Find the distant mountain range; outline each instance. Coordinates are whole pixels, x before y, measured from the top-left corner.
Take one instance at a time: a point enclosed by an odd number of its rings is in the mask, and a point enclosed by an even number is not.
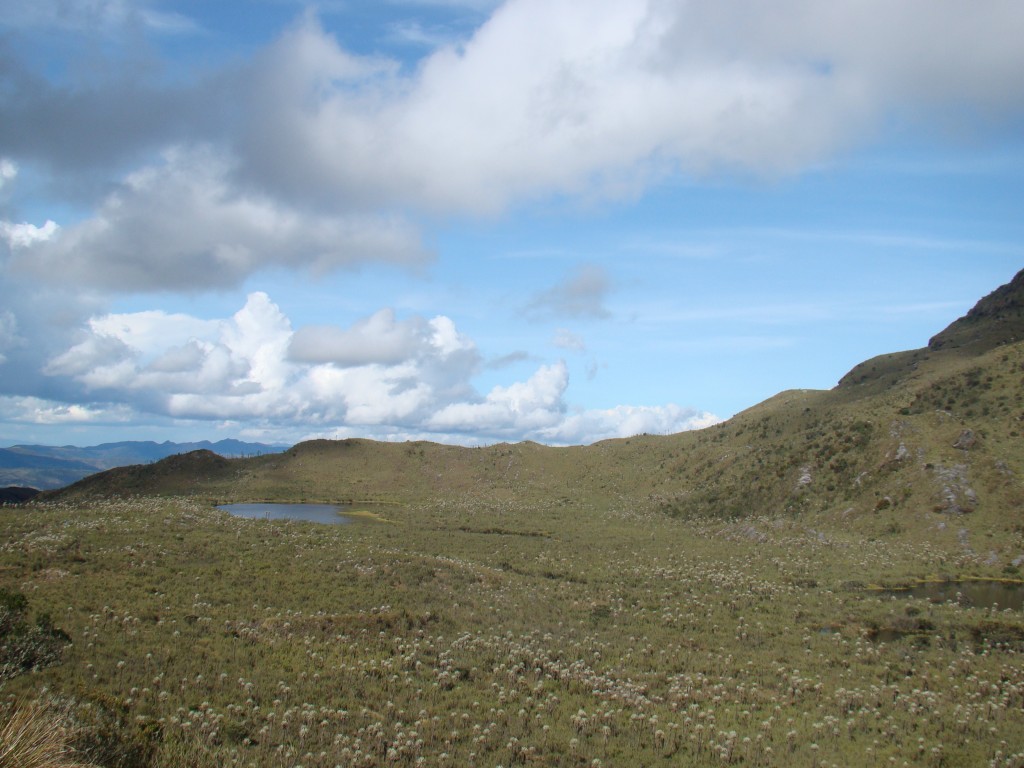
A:
[[[229,439],[216,442],[205,441],[185,443],[142,441],[129,441],[109,443],[86,447],[68,446],[18,445],[0,449],[0,487],[15,486],[34,488],[41,490],[60,488],[97,472],[116,467],[151,463],[178,454],[199,450],[207,450],[227,458],[249,457],[282,452],[289,446],[252,443]]]

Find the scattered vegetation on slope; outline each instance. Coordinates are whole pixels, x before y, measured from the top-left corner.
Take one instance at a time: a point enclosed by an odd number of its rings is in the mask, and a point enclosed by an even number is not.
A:
[[[385,765],[850,765],[895,762],[919,765],[1021,765],[1024,736],[1024,617],[1018,612],[893,598],[865,588],[872,583],[901,584],[922,576],[1000,576],[983,553],[949,548],[940,531],[869,538],[787,517],[756,516],[737,521],[682,521],[617,505],[595,508],[474,501],[395,508],[388,524],[366,522],[335,526],[241,519],[186,500],[135,500],[3,510],[5,576],[55,617],[73,640],[61,663],[8,681],[7,694],[24,699],[44,692],[76,722],[93,723],[90,760],[102,765],[284,766]]]
[[[103,473],[26,507],[1,509],[0,587],[26,596],[71,638],[58,664],[21,666],[3,685],[10,700],[44,699],[67,727],[76,756],[103,766],[651,765],[846,766],[853,764],[1024,767],[1024,616],[1019,610],[898,598],[870,587],[907,585],[919,579],[1019,578],[1024,561],[1024,348],[1019,299],[1024,283],[1020,275],[923,349],[879,357],[854,368],[834,391],[787,391],[709,430],[670,436],[644,436],[567,449],[525,444],[470,449],[424,443],[308,442],[279,455],[231,461],[203,452]],[[213,508],[214,501],[369,501],[388,504],[387,520],[335,526],[237,519]]]

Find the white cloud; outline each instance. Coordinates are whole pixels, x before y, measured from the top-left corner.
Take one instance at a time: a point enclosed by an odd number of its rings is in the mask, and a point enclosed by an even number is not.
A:
[[[107,315],[91,319],[79,342],[63,353],[50,360],[43,371],[50,376],[72,377],[90,392],[111,390],[130,401],[142,400],[164,402],[169,395],[228,394],[232,396],[283,387],[288,382],[284,357],[291,331],[289,323],[265,294],[253,293],[241,310],[228,320],[206,321],[179,313],[147,312]]]
[[[236,313],[226,325],[220,341],[230,352],[233,358],[244,362],[247,369],[246,383],[258,386],[264,391],[272,391],[286,387],[291,375],[291,366],[286,362],[287,352],[292,334],[290,321],[264,292],[251,293],[244,307]]]
[[[726,173],[773,175],[800,171],[891,126],[951,127],[968,136],[1019,124],[1024,105],[1023,4],[1005,0],[970,4],[954,0],[809,0],[689,2],[678,0],[508,0],[461,43],[442,44],[414,65],[349,52],[308,13],[250,61],[234,59],[230,70],[127,68],[116,44],[92,47],[98,64],[74,77],[75,51],[67,52],[66,75],[44,70],[13,47],[3,59],[4,118],[0,123],[0,198],[14,210],[39,210],[39,193],[64,192],[63,210],[92,209],[76,221],[0,222],[6,315],[0,317],[1,392],[22,395],[43,383],[54,400],[119,395],[142,412],[311,425],[358,423],[388,434],[418,434],[429,429],[470,430],[477,415],[499,434],[574,440],[579,435],[689,422],[687,412],[652,410],[572,413],[563,365],[545,365],[530,378],[479,393],[471,385],[481,357],[448,317],[399,319],[388,309],[347,327],[293,328],[269,298],[255,295],[235,317],[209,320],[163,313],[100,316],[95,291],[196,292],[237,286],[266,269],[328,270],[380,263],[419,267],[428,260],[415,221],[431,212],[488,213],[543,198],[631,195],[664,176]],[[188,19],[158,12],[156,3],[120,0],[0,2],[0,26],[59,30],[67,41],[96,21],[108,36],[136,35],[189,27]],[[544,317],[605,318],[611,284],[598,268],[583,268],[536,297],[529,311]],[[742,347],[793,343],[788,338],[732,336],[701,343]],[[742,313],[752,310],[668,308],[663,320]],[[781,322],[815,307],[754,307],[754,314]],[[583,339],[564,332],[553,340],[564,349],[580,349]],[[21,166],[31,183],[13,185]]]
[[[50,375],[78,377],[89,386],[94,388],[100,386],[99,381],[109,381],[113,384],[113,373],[118,370],[128,372],[123,366],[137,356],[137,351],[113,336],[92,333],[88,335],[81,341],[62,354],[51,360],[43,371]]]
[[[58,402],[36,397],[0,396],[0,417],[3,421],[23,424],[46,425],[91,424],[99,423],[122,424],[132,421],[137,415],[129,407],[118,405],[72,404]]]
[[[206,320],[179,313],[148,312],[109,314],[91,319],[71,346],[51,358],[43,371],[48,377],[78,391],[77,404],[88,410],[98,401],[120,403],[140,418],[243,422],[260,429],[340,434],[351,429],[369,437],[390,438],[405,434],[471,443],[499,440],[537,439],[552,442],[586,442],[612,435],[686,428],[700,423],[699,413],[677,409],[624,408],[567,416],[568,367],[562,362],[539,366],[529,378],[493,387],[486,395],[477,393],[471,382],[483,365],[477,347],[448,317],[396,319],[393,310],[382,310],[344,329],[323,327],[293,331],[290,321],[265,293],[252,293],[243,308],[227,319]],[[50,405],[25,419],[41,422],[47,414],[72,413]]]
[[[0,371],[0,396],[7,395],[19,396],[36,395],[49,398],[77,397],[78,385],[62,386],[69,380],[47,376],[41,372],[47,362],[67,353],[89,336],[87,323],[89,318],[102,310],[102,304],[86,289],[55,290],[11,275],[0,266],[0,295],[4,296],[0,313]],[[9,259],[0,257],[0,264]]]
[[[12,85],[0,131],[6,153],[0,183],[7,183],[23,162],[78,204],[92,194],[93,216],[68,226],[7,224],[3,235],[21,251],[17,264],[42,278],[113,290],[190,291],[236,286],[252,272],[271,266],[318,271],[377,262],[418,265],[427,260],[416,227],[395,211],[492,213],[521,202],[557,196],[631,196],[668,175],[726,172],[769,176],[802,171],[838,150],[864,142],[884,126],[918,122],[934,133],[935,122],[955,127],[958,135],[1018,121],[1024,108],[1024,50],[1016,33],[1024,24],[1024,5],[1006,0],[972,4],[951,0],[832,0],[685,2],[666,0],[508,0],[461,43],[442,44],[415,65],[350,53],[308,12],[256,56],[222,72],[158,81],[145,66],[121,80],[98,71],[87,83],[54,83],[16,59],[8,67]],[[100,0],[74,6],[74,28],[93,18],[112,28],[168,29],[187,26],[187,20],[159,12],[152,3]],[[4,4],[8,25],[53,25],[67,3]],[[559,296],[569,314],[605,316],[599,285],[590,296]],[[111,168],[136,168],[120,179]],[[138,166],[161,151],[162,161]]]
[[[374,364],[396,364],[409,357],[429,330],[427,324],[418,318],[402,323],[396,322],[394,311],[390,309],[382,309],[370,317],[345,330],[332,326],[308,326],[297,331],[290,344],[290,356],[293,360],[310,363],[333,363],[342,367]]]
[[[531,434],[542,428],[549,428],[559,421],[565,408],[562,397],[568,385],[568,370],[563,361],[556,364],[541,367],[530,379],[507,386],[495,386],[482,401],[453,403],[445,407],[429,418],[426,424],[430,429],[445,432],[464,431],[496,436]]]
[[[454,45],[460,38],[450,29],[443,27],[426,27],[415,20],[404,20],[391,25],[389,38],[401,44],[431,49],[447,45]]]
[[[556,425],[540,431],[539,435],[543,441],[556,444],[584,444],[603,439],[620,438],[641,434],[669,434],[711,426],[721,420],[713,414],[675,405],[661,406],[623,406],[607,409],[589,410],[567,416]]]
[[[0,158],[0,191],[17,177],[18,170],[17,164],[7,158]]]
[[[969,7],[953,0],[886,3],[876,0],[840,0],[825,5],[809,0],[791,0],[769,5],[749,0],[699,4],[650,0],[509,0],[463,45],[441,47],[412,72],[349,56],[309,15],[277,42],[254,73],[256,103],[276,106],[265,121],[254,121],[244,152],[248,167],[265,185],[355,200],[411,204],[433,209],[494,211],[516,201],[551,194],[631,194],[650,179],[678,171],[702,174],[724,169],[771,175],[799,170],[870,135],[889,114],[912,119],[957,114],[966,106],[982,119],[1020,113],[1024,100],[1024,55],[1012,31],[1024,24],[1024,7],[1007,1]]]
[[[11,248],[28,248],[37,243],[43,243],[52,239],[57,233],[59,229],[56,223],[51,220],[47,220],[42,227],[38,227],[30,223],[15,223],[0,221],[0,237],[6,240]]]
[[[195,339],[209,340],[216,338],[222,326],[222,321],[202,320],[183,313],[169,313],[159,310],[151,310],[131,313],[109,314],[90,319],[89,326],[94,335],[112,337],[140,351],[144,356],[153,351],[186,344]]]
[[[397,217],[366,214],[322,215],[303,211],[233,185],[229,160],[209,147],[168,150],[161,163],[131,173],[117,191],[107,197],[92,218],[59,230],[50,222],[39,231],[26,224],[4,233],[22,246],[15,253],[15,267],[41,278],[117,290],[168,291],[193,291],[234,286],[255,271],[268,266],[307,268],[316,273],[371,262],[388,262],[409,266],[423,263],[427,257],[412,226]]]

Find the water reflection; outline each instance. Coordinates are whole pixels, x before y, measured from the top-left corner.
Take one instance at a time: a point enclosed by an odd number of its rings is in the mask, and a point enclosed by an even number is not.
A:
[[[284,520],[295,520],[328,524],[340,524],[352,522],[353,518],[344,516],[340,513],[345,507],[337,505],[319,504],[271,503],[220,504],[217,508],[228,512],[234,516],[251,519]]]
[[[896,589],[882,590],[883,594],[900,598],[909,597],[927,600],[934,603],[940,603],[952,601],[966,607],[1024,610],[1024,583],[1007,581],[991,581],[977,580],[970,581],[923,582],[904,589]]]

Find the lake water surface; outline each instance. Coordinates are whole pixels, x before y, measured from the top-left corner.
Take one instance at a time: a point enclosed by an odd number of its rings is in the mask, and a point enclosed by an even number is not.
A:
[[[352,522],[353,518],[345,516],[341,514],[344,507],[338,505],[318,504],[276,503],[247,503],[243,504],[227,504],[218,506],[218,508],[238,517],[253,519],[282,520],[286,519],[327,524],[340,524]]]
[[[1024,584],[1017,582],[987,581],[976,581],[924,582],[905,589],[885,590],[884,594],[896,597],[911,597],[937,603],[953,601],[965,606],[1005,609],[1024,610]]]

